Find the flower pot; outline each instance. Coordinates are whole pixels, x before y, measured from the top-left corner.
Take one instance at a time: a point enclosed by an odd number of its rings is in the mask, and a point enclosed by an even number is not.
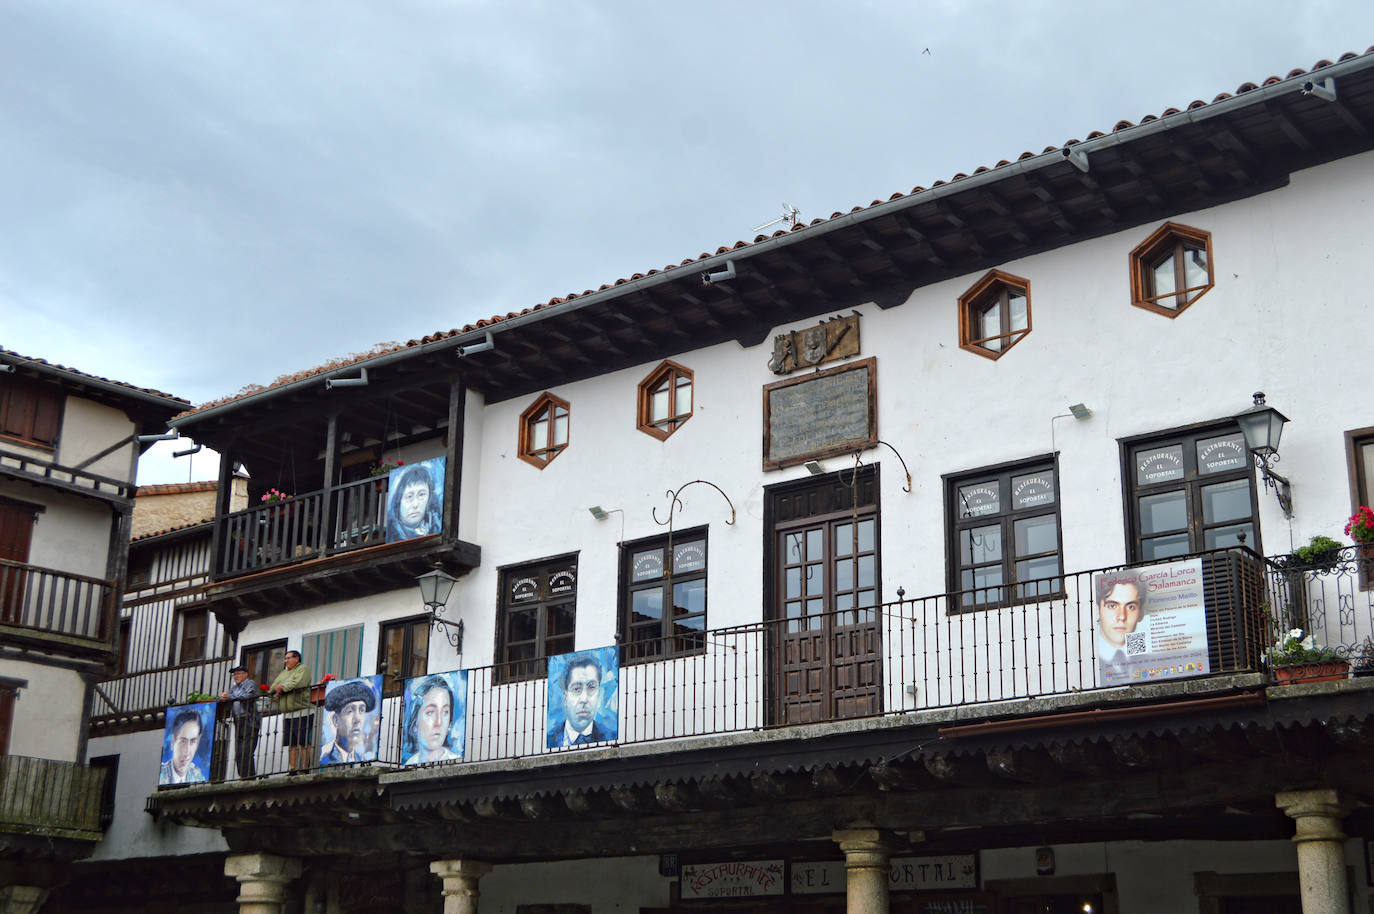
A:
[[[1356,544],[1359,570],[1363,585],[1367,588],[1374,584],[1374,542],[1362,542]]]
[[[324,682],[313,684],[310,688],[310,699],[313,704],[317,706],[322,706],[325,700],[326,686]]]
[[[1273,667],[1273,672],[1276,683],[1280,685],[1313,682],[1346,680],[1349,670],[1349,663],[1343,659]]]

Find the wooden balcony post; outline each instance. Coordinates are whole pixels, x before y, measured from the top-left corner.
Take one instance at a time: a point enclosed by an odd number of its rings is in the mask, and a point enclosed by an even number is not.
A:
[[[337,479],[338,414],[334,411],[328,415],[324,462],[323,496],[320,511],[317,547],[320,557],[328,554],[336,539],[334,534],[335,520],[335,490]]]
[[[226,531],[232,501],[235,455],[231,449],[226,449],[221,455],[215,501],[214,522],[212,529],[210,575],[212,580],[220,578],[224,572],[228,571],[226,557],[228,546]]]
[[[445,503],[443,507],[443,538],[446,543],[458,542],[458,530],[462,468],[466,394],[466,386],[461,376],[455,376],[450,382],[445,477]]]

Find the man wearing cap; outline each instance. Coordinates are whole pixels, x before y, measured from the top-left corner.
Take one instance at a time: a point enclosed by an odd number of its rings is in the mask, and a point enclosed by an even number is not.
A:
[[[376,708],[376,697],[368,680],[348,680],[336,686],[326,694],[324,705],[326,712],[330,714],[334,732],[334,740],[324,747],[320,760],[321,765],[369,761],[375,759],[375,751],[367,747],[367,726],[369,714]]]
[[[240,665],[230,669],[232,684],[229,690],[220,694],[220,701],[232,701],[231,711],[235,732],[235,763],[239,778],[254,778],[256,774],[254,758],[259,738],[259,720],[257,704],[259,693],[259,687],[249,676],[246,668]]]

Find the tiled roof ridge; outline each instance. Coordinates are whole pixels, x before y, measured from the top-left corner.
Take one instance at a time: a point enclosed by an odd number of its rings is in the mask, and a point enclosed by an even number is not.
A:
[[[895,192],[885,200],[876,199],[866,206],[856,205],[847,212],[836,211],[827,218],[818,218],[756,237],[751,241],[741,240],[658,269],[653,269],[604,284],[597,288],[566,294],[521,310],[477,320],[460,328],[437,332],[402,343],[379,343],[366,352],[338,358],[312,368],[280,376],[267,385],[249,384],[232,394],[200,404],[175,418],[180,418],[245,397],[389,353],[451,338],[498,325],[506,321],[607,290],[645,277],[680,269],[716,256],[747,248],[765,241],[928,190],[925,186],[916,185],[910,192]],[[1283,77],[1270,76],[1260,84],[1249,82],[1241,84],[1234,93],[1221,92],[1210,103],[1195,99],[1183,109],[1168,107],[1160,115],[1146,114],[1137,124],[1121,119],[1110,129],[1113,133],[1188,111],[1193,111],[1257,89],[1333,66],[1333,61],[1321,58],[1308,70],[1294,68]],[[1025,151],[1016,157],[1017,162],[1084,142],[1077,139],[1068,139],[1060,146],[1047,146],[1040,153]],[[970,173],[980,174],[1010,165],[1010,161],[1003,159],[991,167],[980,165]],[[1374,52],[1374,44],[1361,53],[1349,52],[1341,54],[1335,62],[1342,62]],[[958,172],[949,181],[937,180],[930,187],[937,187],[969,177],[966,173]],[[1091,131],[1084,140],[1091,140],[1107,135],[1104,131]]]
[[[136,497],[169,494],[181,494],[216,490],[219,482],[212,480],[204,480],[185,483],[161,484],[155,484],[144,486],[139,486],[136,491]]]
[[[152,388],[144,387],[86,372],[40,358],[26,355],[0,347],[0,355],[12,357],[30,363],[65,372],[70,374],[113,385],[135,391],[165,398],[174,401],[190,404],[190,400]]]
[[[130,538],[130,544],[176,532],[182,531],[201,526],[208,526],[212,524],[213,520],[198,520],[155,531],[148,532],[137,535]]]

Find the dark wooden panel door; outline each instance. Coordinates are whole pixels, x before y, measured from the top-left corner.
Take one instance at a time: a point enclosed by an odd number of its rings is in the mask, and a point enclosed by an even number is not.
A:
[[[33,510],[22,506],[0,502],[0,558],[23,563],[28,561],[32,530],[36,515]],[[0,620],[7,622],[20,622],[25,581],[24,571],[8,566],[0,566]]]
[[[877,518],[871,495],[873,490],[860,479],[859,500],[868,504],[841,513],[834,511],[837,499],[853,492],[825,490],[835,482],[821,483],[815,490],[791,493],[780,507],[773,552],[776,565],[775,598],[772,617],[775,621],[775,723],[804,723],[870,715],[881,712],[881,641],[877,619],[878,585]]]

